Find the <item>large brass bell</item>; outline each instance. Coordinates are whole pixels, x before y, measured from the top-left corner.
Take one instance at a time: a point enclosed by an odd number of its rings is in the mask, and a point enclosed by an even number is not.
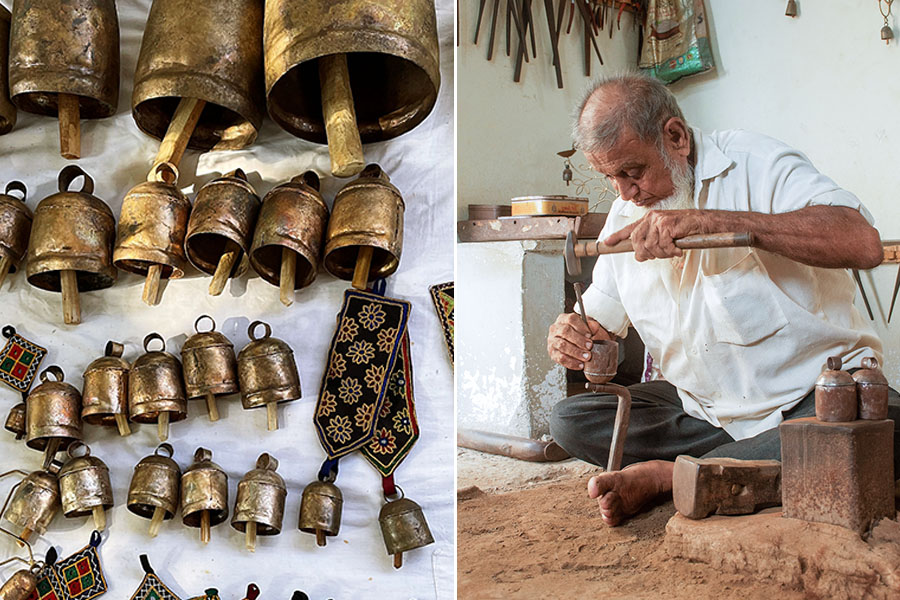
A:
[[[343,498],[340,489],[330,480],[312,482],[303,490],[298,526],[301,531],[316,535],[317,545],[321,547],[326,546],[326,537],[332,537],[338,535],[341,522]]]
[[[64,515],[68,518],[76,518],[93,515],[95,530],[104,531],[106,524],[105,510],[113,507],[113,495],[108,466],[103,461],[91,455],[89,447],[80,442],[70,445],[68,452],[69,460],[63,465],[58,474],[61,502]],[[80,447],[84,447],[84,454],[76,455],[74,451]]]
[[[90,424],[105,426],[117,426],[120,436],[128,436],[131,432],[128,422],[128,392],[129,364],[122,357],[124,345],[110,340],[106,346],[104,356],[90,363],[83,375],[82,403],[82,420]]]
[[[196,333],[185,341],[181,351],[186,393],[187,399],[206,399],[210,421],[215,421],[219,419],[216,396],[232,394],[239,390],[238,382],[237,361],[232,343],[221,333],[215,331],[215,321],[209,315],[203,315],[197,319],[194,325]],[[199,324],[204,319],[209,319],[212,328],[208,331],[199,332]]]
[[[187,403],[185,395],[181,366],[177,358],[165,351],[165,340],[158,333],[151,333],[144,338],[143,345],[145,353],[133,363],[129,376],[129,411],[131,420],[142,423],[157,423],[159,441],[167,441],[170,423],[184,420],[187,415]],[[158,339],[163,345],[159,351],[149,351],[149,343]]]
[[[364,289],[368,281],[389,276],[398,269],[402,248],[405,205],[398,189],[390,183],[390,178],[376,163],[367,166],[357,179],[344,186],[336,196],[327,229],[324,264],[326,269],[333,275],[345,280],[352,280],[354,288]]]
[[[48,468],[27,474],[20,471],[13,471],[3,474],[3,476],[15,473],[25,475],[23,480],[15,485],[9,495],[2,511],[4,519],[21,529],[20,537],[27,542],[33,534],[43,535],[51,522],[60,506],[60,495],[57,475],[59,468],[59,463],[54,460]]]
[[[26,445],[30,448],[45,451],[44,467],[48,466],[57,452],[68,448],[71,443],[83,440],[81,413],[81,393],[71,385],[64,382],[64,372],[57,366],[50,366],[40,374],[41,383],[31,391],[26,401],[26,426],[27,434]],[[55,380],[49,380],[50,375],[54,376]]]
[[[294,291],[311,284],[317,275],[321,256],[323,239],[328,218],[328,209],[319,192],[319,177],[312,171],[307,171],[289,182],[275,187],[265,196],[254,236],[250,259],[252,265],[264,280],[281,288],[281,300],[287,307],[293,303]]]
[[[228,279],[240,275],[246,263],[240,259],[249,252],[260,203],[259,198],[242,170],[239,169],[205,184],[197,194],[189,222],[185,243],[186,252],[191,263],[200,270],[214,276],[209,288],[210,295],[220,295]]]
[[[38,581],[37,573],[38,569],[32,570],[22,569],[18,571],[0,587],[0,600],[26,600],[35,593]]]
[[[190,202],[177,186],[178,172],[174,165],[167,163],[159,163],[153,168],[146,181],[132,188],[123,200],[113,261],[117,267],[146,277],[143,299],[147,305],[157,305],[160,300],[160,280],[182,278],[187,265],[184,243],[191,206]]]
[[[181,474],[180,468],[173,458],[174,450],[170,444],[164,443],[159,445],[153,455],[144,458],[135,466],[128,493],[127,506],[128,510],[141,517],[151,519],[149,533],[151,537],[156,537],[164,520],[172,519],[177,511],[180,498],[179,494]]]
[[[114,115],[118,103],[119,83],[119,31],[115,0],[18,0],[13,3],[13,11],[9,50],[9,78],[12,100],[20,110],[45,115],[58,116],[62,157],[80,158],[80,118],[102,118]]]
[[[0,4],[0,135],[8,133],[12,130],[16,123],[17,113],[15,105],[10,101],[10,92],[8,83],[9,43],[11,12]]]
[[[267,410],[267,426],[270,431],[278,430],[277,404],[295,400],[301,398],[300,379],[292,350],[287,343],[271,336],[271,327],[265,322],[255,321],[249,326],[248,334],[252,341],[238,353],[238,371],[243,409],[249,409],[265,406]],[[255,336],[256,329],[261,325],[265,328],[265,334],[261,339]]]
[[[399,499],[387,502],[382,508],[379,515],[379,521],[383,537],[388,554],[394,556],[394,567],[399,569],[402,565],[402,554],[435,542],[426,521],[421,507],[413,501],[401,496]]]
[[[200,539],[205,545],[210,539],[210,528],[227,520],[229,512],[228,505],[228,497],[227,474],[219,466],[212,462],[212,451],[201,447],[196,450],[193,464],[182,474],[181,485],[182,489],[181,504],[184,526],[200,528]]]
[[[248,550],[255,551],[257,535],[277,535],[281,532],[287,490],[283,478],[275,472],[279,462],[266,452],[258,457],[255,469],[248,472],[238,485],[237,496],[231,525],[237,530],[245,533],[246,546]]]
[[[32,211],[25,205],[26,187],[22,182],[12,181],[7,184],[4,194],[0,194],[0,289],[8,273],[14,273],[25,254],[27,250],[33,219]],[[12,191],[18,191],[22,194],[21,199],[11,195]],[[0,43],[2,43],[2,36],[0,36]]]
[[[24,401],[13,406],[8,414],[4,428],[12,433],[16,435],[16,440],[20,440],[25,438],[27,432],[26,425],[26,406]]]
[[[113,244],[115,236],[115,221],[112,211],[102,200],[93,195],[93,180],[77,165],[68,165],[60,171],[58,179],[59,192],[42,200],[36,208],[26,261],[27,282],[39,288],[62,293],[64,321],[67,325],[81,323],[79,293],[107,288],[113,285],[118,274],[112,263]],[[77,177],[83,177],[84,184],[79,192],[69,191],[69,186]]]

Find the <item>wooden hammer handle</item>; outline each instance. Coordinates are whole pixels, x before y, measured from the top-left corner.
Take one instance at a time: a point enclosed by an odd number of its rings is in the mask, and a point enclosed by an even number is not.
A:
[[[725,233],[699,234],[688,236],[674,240],[675,247],[683,249],[733,248],[738,247],[752,247],[755,243],[751,232],[729,232]],[[580,242],[575,243],[574,251],[576,257],[594,257],[605,254],[634,252],[630,238],[611,246],[607,246],[600,241]]]

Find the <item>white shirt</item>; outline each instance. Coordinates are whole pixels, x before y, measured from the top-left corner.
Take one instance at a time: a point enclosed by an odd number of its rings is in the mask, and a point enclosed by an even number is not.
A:
[[[594,269],[592,283],[584,295],[585,311],[612,333],[622,337],[633,324],[666,379],[677,388],[686,413],[723,428],[736,440],[747,438],[774,427],[782,421],[781,411],[794,407],[813,387],[829,356],[842,356],[845,368],[858,367],[864,355],[881,359],[882,343],[853,304],[855,285],[849,270],[811,267],[756,248],[685,250],[683,271],[675,268],[670,260],[636,261],[631,253],[600,256]],[[872,224],[872,215],[855,196],[818,172],[804,155],[773,139],[737,129],[705,135],[693,129],[696,152],[694,203],[700,209],[785,213],[813,205],[847,206],[859,211]],[[641,213],[632,204],[619,198],[614,200],[600,240],[637,219]]]

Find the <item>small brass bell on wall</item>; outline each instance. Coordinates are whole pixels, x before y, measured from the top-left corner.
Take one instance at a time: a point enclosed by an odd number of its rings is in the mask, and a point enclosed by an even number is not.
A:
[[[237,361],[232,343],[221,333],[215,331],[215,321],[209,315],[203,315],[196,320],[194,326],[196,333],[185,341],[181,351],[186,394],[188,399],[206,399],[210,421],[218,421],[219,415],[215,397],[239,392],[237,368]],[[211,330],[203,332],[199,332],[199,325],[205,318],[211,322]]]
[[[33,213],[25,203],[27,190],[24,184],[18,181],[12,181],[7,184],[4,194],[0,194],[0,289],[8,273],[15,273],[19,264],[26,254],[33,220]],[[15,191],[21,192],[21,198],[11,195]],[[0,106],[3,100],[2,91],[0,91]],[[2,17],[0,17],[0,29],[2,29]],[[0,45],[4,41],[0,33]],[[2,65],[0,65],[0,77],[2,77]],[[2,128],[2,117],[0,117],[0,128]],[[0,78],[0,88],[4,84]]]
[[[146,354],[139,357],[134,363],[129,374],[129,410],[131,419],[136,422],[145,423],[157,423],[159,441],[168,440],[170,422],[177,422],[185,419],[187,415],[187,403],[185,395],[181,366],[177,358],[165,351],[165,340],[158,333],[151,333],[144,338],[143,345]],[[162,349],[157,351],[149,351],[149,343],[158,339],[162,344]]]
[[[275,472],[279,462],[266,452],[258,457],[255,469],[247,473],[238,485],[237,496],[231,524],[237,530],[245,533],[247,550],[255,551],[257,535],[277,535],[281,532],[287,490],[283,478]]]
[[[200,539],[205,544],[209,543],[211,527],[226,521],[229,516],[227,474],[219,466],[212,462],[212,451],[201,447],[196,450],[193,463],[182,475],[181,485],[182,489],[181,504],[184,526],[200,528]]]
[[[396,500],[389,500],[382,508],[379,515],[379,521],[383,537],[388,554],[394,556],[394,567],[399,569],[402,565],[402,554],[435,542],[426,521],[421,507],[416,503],[402,496]]]
[[[300,380],[292,350],[287,343],[271,336],[271,326],[261,321],[254,321],[249,327],[248,332],[251,342],[241,350],[238,356],[238,371],[243,408],[248,409],[265,406],[267,411],[267,427],[270,432],[278,429],[277,404],[292,401],[301,397]],[[266,332],[262,338],[255,337],[256,328],[263,326]]]
[[[17,440],[24,439],[27,431],[26,426],[26,404],[23,402],[13,406],[8,414],[5,424],[5,429],[15,434]]]
[[[4,473],[1,477],[16,473],[26,476],[12,488],[2,511],[4,519],[21,529],[20,537],[28,543],[33,534],[43,535],[60,507],[60,495],[57,474],[59,470],[59,463],[54,460],[48,468],[27,474],[18,470]]]
[[[164,443],[159,445],[153,455],[144,458],[135,466],[128,493],[127,509],[140,517],[152,519],[149,530],[150,537],[156,537],[164,520],[172,519],[177,511],[180,498],[181,469],[173,459],[174,449],[170,444]]]
[[[83,375],[82,407],[82,419],[91,425],[116,426],[121,437],[130,435],[131,431],[128,422],[128,392],[129,364],[122,357],[124,346],[118,342],[108,341],[104,356],[95,360],[88,366]]]
[[[60,470],[58,475],[61,501],[64,514],[67,518],[76,518],[93,515],[95,530],[102,531],[106,528],[105,510],[113,507],[113,497],[108,468],[104,462],[90,454],[90,447],[80,442],[76,442],[68,447],[69,459]],[[80,447],[84,447],[84,455],[76,456],[75,451]]]
[[[785,16],[792,17],[796,17],[798,13],[798,8],[795,0],[788,0],[785,13]]]
[[[303,491],[299,518],[299,530],[308,533],[315,534],[318,547],[326,546],[326,538],[338,535],[341,522],[343,498],[340,490],[331,480],[311,482]]]
[[[27,434],[26,445],[30,448],[44,451],[44,468],[48,466],[57,452],[68,448],[71,443],[82,440],[81,395],[77,389],[64,381],[64,372],[57,366],[50,366],[41,373],[40,378],[42,383],[34,388],[29,395],[26,402],[26,424]],[[56,380],[49,380],[50,375],[54,376]]]

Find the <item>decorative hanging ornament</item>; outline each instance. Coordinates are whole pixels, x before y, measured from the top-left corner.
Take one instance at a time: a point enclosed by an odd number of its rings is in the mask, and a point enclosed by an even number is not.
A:
[[[798,9],[797,7],[796,0],[788,0],[785,13],[785,16],[792,17],[796,17],[798,13]]]
[[[60,464],[54,460],[49,467],[29,474],[19,470],[14,470],[1,474],[0,478],[15,474],[22,475],[24,479],[12,487],[0,513],[8,521],[20,529],[20,537],[27,543],[33,534],[43,535],[60,507],[60,495],[57,475]]]
[[[181,600],[178,596],[171,591],[156,575],[149,562],[147,555],[141,555],[140,558],[141,565],[145,573],[143,580],[129,600]]]
[[[452,364],[454,360],[454,341],[455,337],[454,322],[454,282],[448,282],[430,287],[430,291],[434,305],[443,329],[445,340]]]
[[[170,444],[164,443],[159,445],[153,455],[144,458],[136,465],[129,488],[127,506],[132,513],[151,520],[149,531],[150,537],[156,537],[163,521],[173,518],[179,505],[181,472],[179,465],[173,460],[174,450]]]
[[[0,354],[0,381],[26,395],[38,371],[40,364],[47,353],[46,349],[18,335],[15,328],[8,324],[2,330],[2,334],[8,341]]]
[[[879,9],[884,19],[884,24],[881,30],[881,39],[885,41],[886,45],[890,43],[890,41],[894,36],[893,32],[889,24],[889,17],[891,16],[892,0],[879,0]],[[886,5],[886,10],[882,8],[882,4]]]
[[[27,549],[28,559],[15,556],[0,562],[0,566],[15,562],[21,562],[29,568],[18,571],[0,587],[0,600],[30,600],[34,593],[45,569],[45,563],[35,561],[31,546],[27,540],[13,534],[5,529],[0,528],[0,532],[11,537]],[[56,551],[51,547],[48,556],[47,562],[52,562],[56,557]]]
[[[48,554],[47,565],[40,573],[35,592],[26,600],[90,600],[104,594],[108,588],[100,561],[98,548],[102,540],[100,532],[95,530],[92,534],[88,545],[65,559],[55,562],[55,557]]]

